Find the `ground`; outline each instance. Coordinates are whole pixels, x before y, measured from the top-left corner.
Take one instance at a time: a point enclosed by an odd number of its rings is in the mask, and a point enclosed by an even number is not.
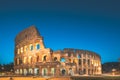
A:
[[[0,77],[0,80],[120,80],[120,76],[73,76],[71,77]]]

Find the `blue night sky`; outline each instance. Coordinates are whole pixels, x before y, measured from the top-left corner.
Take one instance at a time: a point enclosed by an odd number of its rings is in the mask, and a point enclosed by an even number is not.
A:
[[[44,42],[46,47],[55,50],[57,50],[65,48],[72,48],[88,50],[95,52],[101,55],[102,61],[102,63],[108,62],[117,61],[120,56],[120,4],[119,0],[82,0],[84,1],[76,0],[26,0],[0,0],[0,63],[5,64],[12,62],[13,62],[14,58],[14,40],[16,36],[19,32],[32,25],[36,26],[40,32],[41,36],[45,37],[44,38]]]

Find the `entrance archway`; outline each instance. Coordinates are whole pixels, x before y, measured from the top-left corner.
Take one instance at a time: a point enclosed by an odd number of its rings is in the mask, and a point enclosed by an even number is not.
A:
[[[43,55],[45,56],[42,56],[42,61],[47,61],[47,55]]]
[[[34,70],[34,74],[37,75],[39,75],[39,68],[35,68]]]
[[[66,74],[66,70],[64,69],[62,69],[62,75],[65,75]]]
[[[70,67],[68,73],[70,77],[71,75],[72,77],[73,73],[72,67],[71,69]]]
[[[42,71],[42,76],[47,76],[48,70],[47,72],[47,68],[43,68]]]
[[[27,69],[24,69],[24,75],[27,75]]]

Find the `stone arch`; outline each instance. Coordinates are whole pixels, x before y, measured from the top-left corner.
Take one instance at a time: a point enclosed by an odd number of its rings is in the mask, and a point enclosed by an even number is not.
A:
[[[33,57],[29,56],[28,58],[28,62],[30,65],[32,60],[30,59]]]
[[[83,74],[86,74],[86,69],[83,69]]]
[[[43,55],[42,60],[43,61],[47,61],[47,55]]]
[[[57,57],[54,57],[54,61],[57,61],[58,60]]]
[[[25,65],[27,61],[27,57],[24,57],[23,61],[24,63]]]
[[[65,68],[61,69],[61,74],[64,76],[66,74],[66,70],[64,69]]]
[[[40,44],[38,42],[36,45],[36,50],[39,50],[40,48]]]
[[[47,68],[42,68],[42,76],[47,76],[48,71]]]
[[[27,69],[24,69],[24,75],[27,75],[28,72]]]
[[[73,71],[72,68],[69,68],[68,72],[69,76],[72,76],[73,75]]]
[[[60,61],[62,62],[66,62],[66,59],[63,57],[61,57]]]

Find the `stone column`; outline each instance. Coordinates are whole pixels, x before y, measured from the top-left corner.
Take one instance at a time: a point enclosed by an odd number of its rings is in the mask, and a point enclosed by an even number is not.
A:
[[[83,54],[81,54],[81,65],[82,75],[83,73]]]
[[[47,72],[48,70],[47,76],[51,76],[51,67],[47,67]]]
[[[42,76],[42,67],[40,65],[39,70],[39,75]]]

